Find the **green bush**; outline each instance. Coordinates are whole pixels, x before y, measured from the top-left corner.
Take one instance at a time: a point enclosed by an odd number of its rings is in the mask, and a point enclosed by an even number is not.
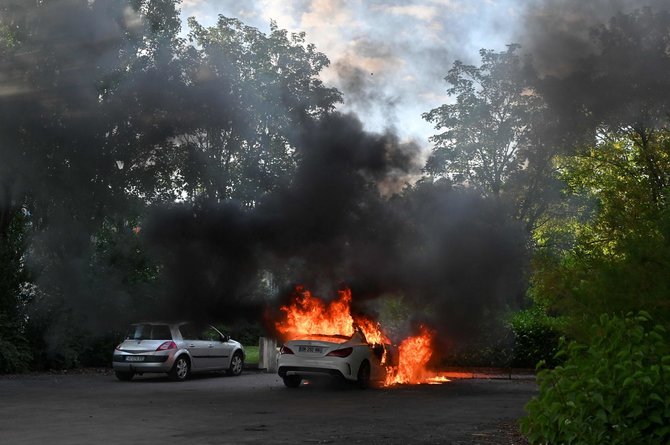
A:
[[[665,328],[659,325],[653,326],[651,318],[646,312],[634,316],[630,314],[624,318],[601,316],[599,323],[591,327],[590,345],[573,342],[563,344],[557,356],[564,357],[566,363],[551,370],[543,370],[537,375],[541,394],[525,407],[529,415],[521,421],[522,430],[532,444],[591,445],[595,444],[624,445],[636,444],[663,445],[670,443],[670,359]]]
[[[511,366],[525,368],[535,368],[539,362],[543,362],[549,367],[553,367],[560,363],[555,358],[558,351],[560,332],[558,326],[559,320],[548,316],[542,308],[535,306],[533,308],[515,313],[510,319],[510,323],[514,336],[514,342]]]
[[[79,356],[79,362],[82,367],[112,367],[112,357],[115,347],[123,340],[123,333],[115,332],[109,332],[103,334],[91,335],[87,342],[83,344]]]
[[[235,323],[226,325],[224,324],[215,325],[222,333],[230,335],[234,339],[244,345],[259,345],[259,339],[263,334],[263,330],[260,323],[245,321],[247,320],[242,320]]]
[[[18,373],[28,371],[33,358],[28,343],[21,330],[21,326],[17,322],[9,321],[5,314],[0,313],[0,374],[7,373]]]

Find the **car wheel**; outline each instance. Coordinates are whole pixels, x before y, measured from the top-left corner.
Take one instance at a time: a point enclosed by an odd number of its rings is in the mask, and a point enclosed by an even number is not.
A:
[[[121,381],[130,381],[133,377],[134,376],[134,372],[130,371],[125,371],[127,372],[121,371],[115,371],[116,378]]]
[[[187,379],[190,373],[190,363],[188,359],[183,356],[179,356],[176,360],[169,374],[170,378],[177,381],[182,381]]]
[[[290,388],[295,388],[299,387],[302,380],[301,376],[292,375],[291,376],[287,376],[283,377],[283,381],[285,385],[286,386]]]
[[[243,356],[241,352],[237,351],[234,354],[231,360],[230,365],[228,370],[228,374],[232,376],[237,376],[241,374],[243,369],[244,364],[244,360]]]
[[[362,362],[359,368],[357,376],[357,384],[361,389],[365,389],[369,387],[370,383],[370,365],[367,360]]]

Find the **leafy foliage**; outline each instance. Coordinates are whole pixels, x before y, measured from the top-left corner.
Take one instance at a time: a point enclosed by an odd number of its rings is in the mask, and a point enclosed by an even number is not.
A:
[[[216,26],[206,29],[191,19],[189,39],[181,38],[178,0],[129,0],[110,2],[0,2],[0,72],[9,92],[0,98],[0,133],[3,139],[3,161],[0,165],[0,341],[3,358],[0,372],[20,370],[30,364],[37,367],[69,367],[103,362],[95,344],[109,344],[113,328],[155,310],[161,264],[152,260],[139,235],[149,205],[234,199],[252,207],[264,194],[290,179],[298,159],[289,137],[304,117],[327,114],[340,99],[339,91],[324,86],[317,76],[330,61],[300,34],[290,34],[273,24],[268,35],[237,20],[220,17]],[[18,234],[12,224],[26,215],[31,219]],[[30,281],[25,301],[21,299],[21,285]]]
[[[16,213],[8,225],[8,229],[4,236],[0,235],[0,373],[26,371],[31,364],[32,358],[28,342],[25,337],[26,322],[25,315],[25,302],[20,298],[21,288],[29,278],[24,262],[24,254],[27,242],[28,218],[22,213]]]
[[[552,122],[543,99],[534,86],[535,76],[519,54],[519,45],[510,44],[506,51],[480,50],[481,66],[475,66],[456,61],[445,79],[451,86],[446,92],[456,100],[422,114],[424,118],[442,132],[431,137],[434,147],[424,170],[434,178],[446,177],[457,185],[477,190],[480,194],[502,200],[509,205],[509,213],[526,224],[528,232],[534,227],[550,201],[557,198],[552,191],[555,185],[551,172],[551,158],[559,150],[550,129]]]
[[[336,89],[325,87],[317,76],[330,62],[324,54],[317,51],[314,45],[306,43],[304,33],[289,33],[272,22],[270,33],[266,34],[235,19],[220,16],[215,27],[205,28],[193,18],[189,19],[189,38],[195,45],[185,51],[187,65],[186,78],[190,93],[202,99],[199,103],[191,103],[191,109],[184,117],[188,127],[177,139],[178,161],[175,166],[180,183],[176,183],[189,199],[204,199],[215,202],[233,198],[251,206],[267,193],[286,181],[287,175],[295,170],[297,159],[291,137],[306,116],[320,116],[332,110],[341,97]]]
[[[670,214],[665,205],[667,190],[658,195],[646,161],[646,153],[651,153],[660,171],[670,172],[667,155],[668,135],[667,131],[657,131],[644,147],[636,135],[628,133],[604,133],[599,143],[572,156],[557,158],[556,165],[561,178],[567,185],[563,202],[554,208],[546,223],[535,230],[534,235],[537,246],[530,292],[534,299],[562,313],[579,314],[574,320],[578,330],[584,316],[594,319],[602,313],[637,311],[642,309],[652,311],[661,323],[668,325],[670,317],[666,301],[670,285],[666,271],[670,264]]]
[[[486,194],[497,196],[501,193],[504,183],[515,173],[521,169],[525,158],[524,151],[528,148],[531,113],[540,107],[541,103],[536,95],[531,94],[520,73],[522,69],[520,58],[516,53],[518,46],[511,45],[505,53],[481,50],[482,65],[477,67],[456,62],[446,78],[451,85],[447,94],[456,97],[456,103],[443,105],[425,114],[424,118],[445,131],[432,137],[435,147],[425,169],[429,172],[438,175],[446,173],[457,182],[466,181]]]
[[[514,344],[511,364],[513,367],[534,368],[541,361],[552,368],[559,362],[554,358],[558,350],[562,321],[549,316],[541,306],[536,305],[531,308],[513,314],[510,320],[510,325],[514,335]]]
[[[670,401],[667,396],[670,392],[670,352],[665,329],[659,325],[654,326],[651,317],[644,311],[635,316],[630,314],[623,318],[605,315],[591,328],[589,344],[573,342],[563,344],[557,356],[565,359],[565,363],[552,370],[543,370],[537,375],[541,394],[527,405],[528,416],[522,420],[522,429],[532,444],[544,444],[587,445],[599,443],[622,445],[635,443],[666,444],[670,439]]]
[[[7,315],[0,312],[0,373],[14,373],[27,371],[32,364],[33,356],[30,350],[29,344],[24,334],[22,324],[17,320],[8,319]]]

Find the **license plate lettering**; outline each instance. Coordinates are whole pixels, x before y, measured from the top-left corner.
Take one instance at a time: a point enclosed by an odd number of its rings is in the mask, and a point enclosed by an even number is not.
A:
[[[144,361],[144,357],[142,356],[126,356],[126,361],[139,362]]]
[[[322,347],[310,346],[299,346],[299,352],[314,353],[322,353],[323,349]]]

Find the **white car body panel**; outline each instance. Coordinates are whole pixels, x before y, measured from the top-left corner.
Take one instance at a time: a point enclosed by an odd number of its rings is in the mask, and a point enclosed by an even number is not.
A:
[[[386,377],[386,367],[381,363],[382,353],[376,352],[372,345],[367,343],[362,335],[357,332],[348,340],[340,337],[330,336],[307,336],[303,339],[296,339],[287,342],[283,345],[291,350],[293,354],[284,353],[280,354],[278,362],[278,373],[281,377],[290,376],[297,376],[306,378],[317,375],[328,375],[332,377],[341,377],[347,380],[356,381],[361,365],[367,361],[370,366],[370,380],[377,381],[383,381]],[[351,354],[346,357],[329,356],[328,354],[336,350],[352,348]]]

